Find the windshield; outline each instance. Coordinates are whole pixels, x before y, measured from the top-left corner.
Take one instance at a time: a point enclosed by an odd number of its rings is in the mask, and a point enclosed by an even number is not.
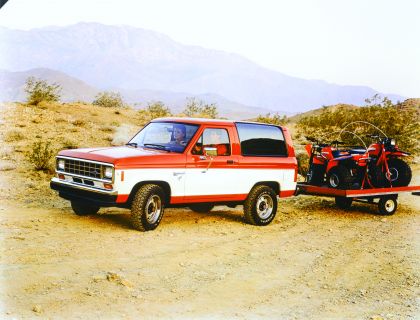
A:
[[[199,125],[194,125],[181,123],[161,122],[152,122],[142,129],[128,144],[133,146],[149,148],[168,151],[169,152],[173,152],[182,153],[197,130]]]

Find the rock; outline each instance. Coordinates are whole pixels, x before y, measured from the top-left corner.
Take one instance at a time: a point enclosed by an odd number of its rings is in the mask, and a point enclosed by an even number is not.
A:
[[[111,282],[121,282],[122,279],[121,278],[117,273],[112,272],[108,272],[106,276],[107,280]]]
[[[42,309],[41,306],[37,305],[35,305],[32,307],[32,311],[36,313],[42,313]]]

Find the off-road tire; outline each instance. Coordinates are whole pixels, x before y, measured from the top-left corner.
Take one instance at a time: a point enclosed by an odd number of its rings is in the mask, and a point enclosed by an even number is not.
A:
[[[351,189],[353,182],[353,178],[351,175],[350,170],[346,167],[342,165],[340,165],[333,167],[327,174],[327,183],[330,188],[341,189]],[[336,179],[333,184],[333,179]]]
[[[160,222],[164,214],[164,210],[165,202],[164,203],[165,196],[164,192],[160,186],[153,184],[146,184],[139,188],[136,193],[133,200],[131,207],[131,224],[134,229],[141,231],[148,231],[156,229]],[[159,212],[153,221],[148,220],[148,211],[153,204],[149,204],[150,200],[154,200],[156,196],[160,201],[160,208]]]
[[[392,181],[391,182],[391,183],[393,187],[397,187],[408,186],[411,181],[412,176],[412,172],[410,167],[407,163],[402,160],[397,158],[393,158],[388,161],[388,167],[391,173],[392,174],[395,170],[398,176],[397,176],[396,180]]]
[[[214,207],[214,205],[213,204],[203,203],[198,203],[196,204],[192,204],[188,207],[193,211],[199,213],[207,213],[211,211]]]
[[[352,198],[343,197],[339,196],[338,196],[336,197],[335,198],[335,202],[338,208],[346,210],[349,209],[351,207],[353,200]]]
[[[269,224],[274,219],[277,212],[277,207],[278,205],[277,200],[277,196],[273,189],[265,185],[258,185],[253,188],[248,195],[247,199],[245,201],[243,206],[244,214],[244,218],[247,223],[260,226],[264,226]],[[271,198],[271,203],[272,207],[270,213],[267,212],[267,216],[262,217],[258,214],[258,210],[257,206],[261,197],[267,197],[267,200]]]
[[[380,199],[378,205],[379,214],[384,215],[392,215],[396,212],[398,203],[396,197],[383,197],[381,198]]]
[[[322,184],[324,181],[325,165],[313,164],[312,165],[309,169],[308,176],[308,183],[312,185],[318,185],[316,186],[322,185]]]
[[[79,201],[73,200],[75,201],[71,201],[71,205],[72,209],[76,215],[83,216],[89,215],[93,215],[97,213],[101,207],[81,201]]]

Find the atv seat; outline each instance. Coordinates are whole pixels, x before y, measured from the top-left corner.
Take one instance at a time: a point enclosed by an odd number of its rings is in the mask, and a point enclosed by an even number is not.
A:
[[[366,150],[361,148],[359,149],[350,149],[349,152],[351,154],[363,154],[367,151]]]

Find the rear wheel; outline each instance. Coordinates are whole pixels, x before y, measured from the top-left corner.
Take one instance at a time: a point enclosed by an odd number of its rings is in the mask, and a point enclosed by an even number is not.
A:
[[[379,213],[382,215],[393,215],[397,209],[397,199],[394,197],[382,197],[379,202],[378,205]]]
[[[342,197],[338,197],[340,196],[336,197],[335,198],[335,202],[337,206],[338,207],[342,209],[349,209],[351,207],[353,200],[352,198]]]
[[[192,211],[200,213],[207,213],[211,211],[214,207],[214,205],[212,204],[203,203],[199,203],[197,204],[191,204],[189,207]]]
[[[276,194],[272,188],[264,185],[258,185],[253,188],[250,192],[247,199],[244,203],[244,217],[246,222],[250,224],[262,226],[268,225],[274,218],[276,214],[277,210],[277,198]]]
[[[164,192],[160,186],[153,184],[146,184],[139,189],[136,193],[134,199],[132,203],[131,212],[131,223],[134,228],[140,231],[145,231],[154,230],[159,224],[163,216],[164,212]]]
[[[388,166],[390,174],[390,178],[392,186],[398,187],[403,186],[408,186],[411,180],[412,176],[412,172],[410,167],[407,163],[402,160],[397,158],[393,158],[388,161]]]
[[[92,215],[97,213],[99,211],[100,207],[92,204],[81,201],[71,201],[71,206],[75,214],[76,214],[80,216]]]
[[[344,189],[350,189],[352,185],[353,179],[351,175],[350,170],[346,167],[342,165],[337,165],[339,166],[334,167],[328,172],[327,177],[327,181],[329,188]]]

